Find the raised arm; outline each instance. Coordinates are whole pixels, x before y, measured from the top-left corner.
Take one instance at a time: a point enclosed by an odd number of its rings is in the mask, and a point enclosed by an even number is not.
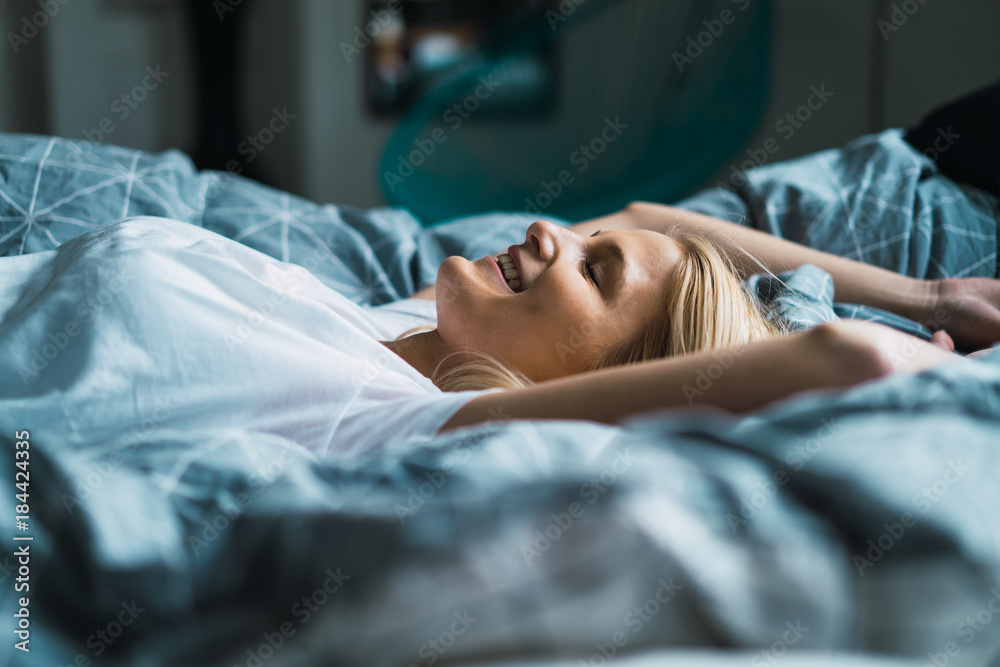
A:
[[[1000,281],[983,278],[921,280],[814,249],[760,231],[693,212],[659,204],[637,202],[614,214],[568,227],[584,236],[600,229],[649,229],[660,232],[676,225],[697,231],[708,237],[734,261],[741,279],[765,270],[741,249],[745,249],[774,274],[810,263],[827,271],[833,277],[836,300],[867,305],[893,312],[923,324],[932,331],[946,330],[960,347],[978,350],[1000,340]]]
[[[934,299],[932,283],[904,276],[882,268],[833,255],[751,228],[731,223],[698,213],[655,203],[635,202],[619,213],[569,226],[580,234],[610,228],[665,230],[677,226],[699,232],[708,237],[734,261],[741,279],[765,270],[740,249],[748,251],[773,273],[793,269],[807,263],[814,264],[832,275],[838,300],[877,307],[915,319],[921,316]]]
[[[821,325],[805,332],[723,350],[698,353],[591,372],[543,382],[528,388],[480,395],[470,400],[442,427],[440,431],[490,421],[500,414],[510,418],[553,419],[580,419],[613,424],[631,415],[655,409],[699,404],[712,405],[736,413],[748,411],[805,390],[848,387],[895,372],[913,372],[951,361],[972,363],[928,343],[879,324],[850,320]]]

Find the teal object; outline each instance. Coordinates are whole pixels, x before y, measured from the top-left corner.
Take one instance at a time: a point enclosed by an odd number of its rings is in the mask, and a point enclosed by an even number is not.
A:
[[[767,101],[771,5],[766,1],[734,0],[667,2],[660,0],[587,0],[577,5],[568,0],[560,5],[573,13],[552,11],[530,21],[499,27],[474,60],[437,83],[408,110],[389,139],[380,161],[378,178],[387,203],[408,208],[426,226],[457,217],[493,210],[524,211],[534,215],[579,220],[607,214],[634,200],[673,202],[691,193],[738,151],[753,131]],[[514,80],[525,55],[544,47],[555,49],[555,105],[543,117],[499,118],[489,110],[489,97]]]

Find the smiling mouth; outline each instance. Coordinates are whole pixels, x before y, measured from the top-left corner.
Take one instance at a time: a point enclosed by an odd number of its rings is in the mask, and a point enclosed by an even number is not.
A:
[[[494,258],[500,269],[509,287],[516,293],[521,292],[522,283],[519,275],[513,261],[508,253],[502,253]]]

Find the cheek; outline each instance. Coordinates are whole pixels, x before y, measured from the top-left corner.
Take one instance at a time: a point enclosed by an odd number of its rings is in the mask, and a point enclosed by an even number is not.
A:
[[[565,290],[554,294],[552,298],[540,303],[533,304],[533,315],[550,330],[557,335],[561,333],[568,336],[584,327],[589,331],[596,316],[594,305],[591,301],[572,290]]]
[[[578,298],[564,292],[554,304],[551,299],[541,303],[531,303],[520,313],[531,326],[533,333],[531,346],[536,353],[553,356],[555,361],[568,364],[575,367],[578,361],[587,357],[598,346],[605,322],[600,321],[602,314],[595,311],[592,304],[586,299]]]
[[[560,352],[560,357],[567,365],[579,370],[588,365],[593,358],[599,353],[606,341],[604,335],[606,323],[597,321],[596,317],[574,317],[566,320],[559,334],[557,347]]]

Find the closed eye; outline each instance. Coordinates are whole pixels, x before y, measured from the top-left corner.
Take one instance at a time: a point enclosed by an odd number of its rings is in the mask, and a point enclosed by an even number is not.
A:
[[[600,290],[600,286],[597,281],[595,272],[593,271],[591,263],[586,260],[583,263],[585,272],[590,281]],[[597,236],[601,230],[599,230],[591,234],[591,237]]]
[[[592,283],[600,290],[600,286],[597,282],[592,266],[590,262],[585,260],[584,263],[585,272]]]

